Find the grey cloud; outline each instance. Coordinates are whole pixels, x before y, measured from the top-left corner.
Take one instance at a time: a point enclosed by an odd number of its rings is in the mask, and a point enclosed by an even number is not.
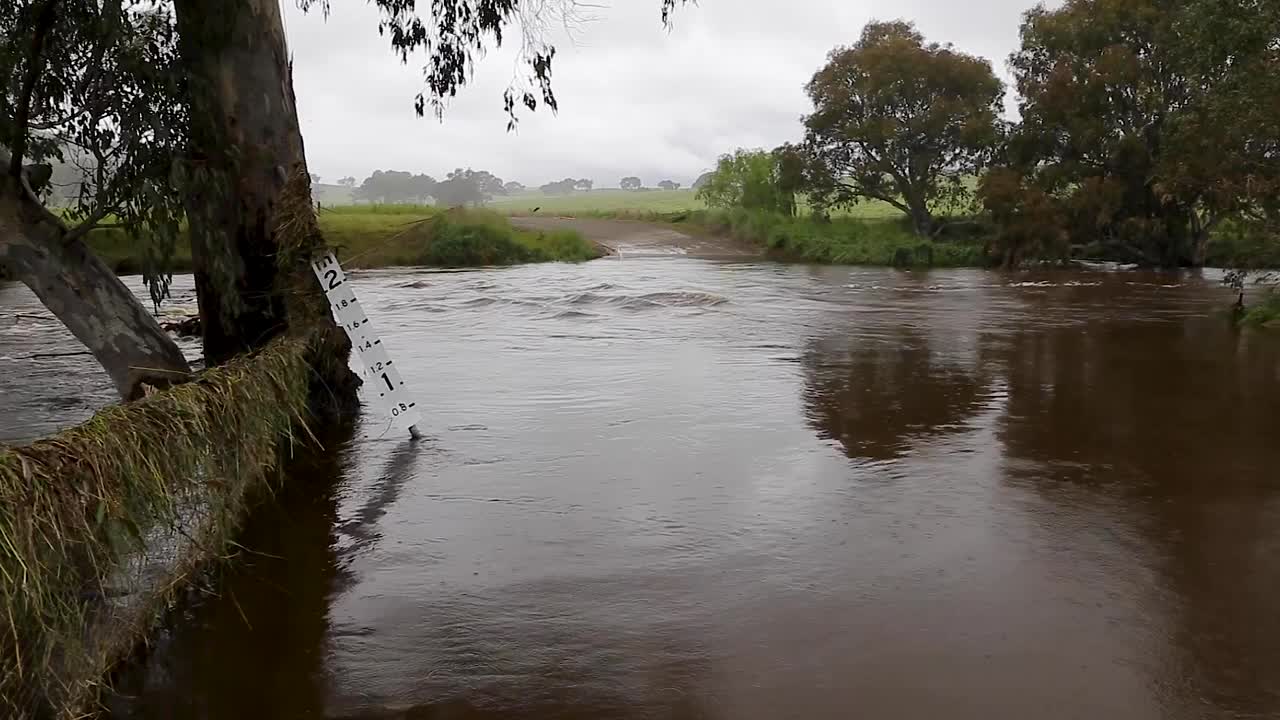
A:
[[[553,75],[561,112],[524,114],[517,132],[507,133],[501,91],[524,72],[511,48],[492,51],[477,62],[475,78],[451,104],[442,122],[413,115],[413,98],[422,86],[420,60],[403,67],[376,31],[377,10],[358,0],[335,0],[330,19],[289,11],[286,18],[303,130],[311,169],[330,180],[347,174],[362,178],[377,167],[441,175],[459,165],[488,169],[507,179],[536,184],[567,176],[593,178],[599,187],[612,186],[624,175],[637,174],[652,184],[667,177],[687,183],[714,164],[717,155],[738,147],[769,147],[801,136],[799,118],[810,109],[802,87],[833,47],[855,42],[867,20],[900,18],[914,20],[927,37],[991,59],[997,71],[1005,75],[1005,58],[1015,49],[1021,14],[1035,4],[1027,0],[990,0],[980,3],[928,0],[819,2],[811,0],[705,0],[678,10],[672,30],[661,27],[657,0],[629,0],[587,10],[592,20],[574,25],[570,34],[557,27],[551,39],[559,47]]]

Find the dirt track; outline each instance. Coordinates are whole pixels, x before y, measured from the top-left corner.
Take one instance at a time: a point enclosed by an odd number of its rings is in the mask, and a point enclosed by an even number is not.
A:
[[[518,227],[534,230],[572,229],[599,245],[612,255],[620,258],[639,257],[675,256],[708,259],[757,258],[761,253],[757,248],[726,238],[686,234],[665,225],[640,222],[589,218],[548,217],[515,217],[510,220]]]

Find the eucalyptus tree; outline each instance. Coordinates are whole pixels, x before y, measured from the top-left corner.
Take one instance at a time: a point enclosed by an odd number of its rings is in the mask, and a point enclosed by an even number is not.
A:
[[[182,165],[173,161],[182,147],[186,115],[172,19],[166,6],[143,0],[30,0],[0,4],[0,209],[0,265],[26,285],[98,360],[123,398],[137,397],[145,384],[161,386],[187,377],[189,368],[177,346],[119,278],[86,245],[87,234],[102,227],[129,234],[143,251],[145,280],[156,303],[167,293],[169,276],[164,263],[178,238]],[[63,207],[51,208],[53,165],[72,180],[72,188],[58,188]]]

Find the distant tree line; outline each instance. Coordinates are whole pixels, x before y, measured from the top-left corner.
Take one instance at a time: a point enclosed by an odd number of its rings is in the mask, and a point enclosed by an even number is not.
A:
[[[621,179],[619,185],[621,189],[631,191],[637,191],[652,190],[656,188],[645,187],[641,178],[637,176],[629,176]],[[656,189],[667,190],[678,190],[683,184],[668,179],[658,183]]]
[[[405,171],[391,171],[376,170],[357,187],[355,177],[348,176],[340,179],[338,184],[351,190],[353,200],[357,202],[391,204],[426,204],[431,202],[444,206],[482,205],[496,196],[504,196],[525,189],[520,183],[507,182],[487,171],[458,168],[448,174],[444,180],[438,180],[426,174],[415,174]]]
[[[594,182],[589,179],[580,179],[566,178],[559,181],[551,181],[539,187],[540,191],[549,195],[562,195],[569,194],[575,191],[591,191],[594,186]]]
[[[767,151],[741,150],[721,158],[715,171],[694,184],[710,206],[751,208],[795,215],[803,195],[818,216],[868,200],[886,203],[901,211],[916,234],[934,239],[958,223],[988,227],[996,254],[1009,266],[1030,258],[1063,257],[1086,245],[1109,257],[1154,265],[1202,265],[1213,231],[1224,228],[1280,240],[1280,42],[1280,3],[1224,3],[1211,0],[1068,0],[1059,9],[1036,8],[1023,15],[1020,48],[1008,60],[1019,96],[1020,120],[1012,124],[1001,119],[1004,88],[988,61],[924,39],[910,22],[871,22],[854,45],[835,49],[806,87],[814,111],[804,118],[804,141]]]
[[[376,170],[358,185],[355,177],[347,176],[339,179],[336,184],[351,191],[352,200],[359,203],[402,204],[434,204],[445,206],[483,205],[495,197],[515,195],[529,191],[524,184],[513,181],[507,182],[487,171],[467,169],[454,170],[441,182],[429,175],[393,170]],[[587,178],[565,178],[538,186],[537,190],[546,195],[566,195],[576,192],[591,192],[594,188],[594,181]],[[629,190],[646,190],[639,177],[627,177],[621,183],[622,188]],[[670,180],[658,182],[657,188],[664,190],[679,190],[683,184]],[[312,182],[319,186],[320,177],[312,173]]]

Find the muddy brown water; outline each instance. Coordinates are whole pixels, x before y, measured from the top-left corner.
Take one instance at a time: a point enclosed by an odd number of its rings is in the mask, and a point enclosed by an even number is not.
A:
[[[980,271],[914,272],[650,258],[464,272],[379,271],[359,275],[355,286],[427,412],[424,441],[414,446],[368,413],[353,427],[320,428],[330,451],[298,458],[290,487],[248,523],[241,560],[217,582],[218,591],[184,604],[154,641],[150,658],[119,679],[115,718],[1252,718],[1280,716],[1280,336],[1234,332],[1218,311],[1228,300],[1210,277],[1129,273],[1002,274]],[[33,349],[73,348],[53,323],[12,318],[13,311],[42,313],[22,288],[0,285],[0,438],[35,436],[86,416],[109,388],[83,359],[25,360]]]

